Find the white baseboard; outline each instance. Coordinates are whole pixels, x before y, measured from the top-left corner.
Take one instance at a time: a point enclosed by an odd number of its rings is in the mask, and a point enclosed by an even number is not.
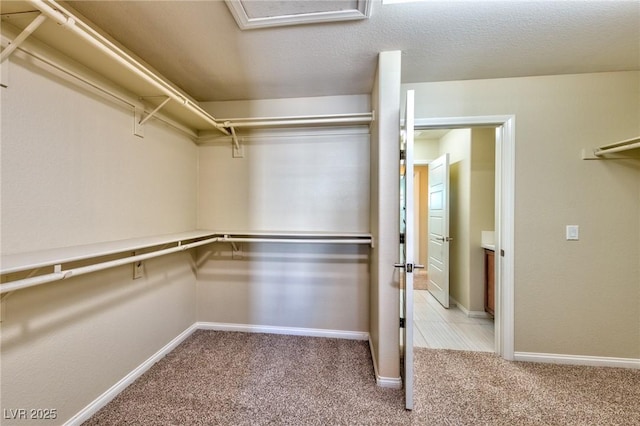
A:
[[[493,318],[490,314],[484,311],[469,311],[468,310],[467,315],[469,318],[484,318],[488,319]]]
[[[465,307],[452,297],[450,295],[450,305],[456,305],[467,317],[472,318],[492,318],[492,316],[486,312],[484,311],[471,311],[465,308]]]
[[[396,378],[386,377],[380,376],[378,373],[377,361],[375,353],[371,339],[369,338],[368,340],[374,369],[374,373],[376,381],[377,386],[381,387],[397,389],[402,389],[402,380],[400,377]]]
[[[369,332],[321,329],[290,327],[255,325],[228,323],[204,322],[198,322],[194,324],[198,329],[208,330],[259,333],[278,334],[300,336],[319,337],[336,338],[352,340],[369,340]]]
[[[640,369],[640,359],[628,358],[604,357],[577,355],[554,354],[544,353],[520,352],[514,352],[514,361],[536,362],[572,365],[578,365],[604,367],[614,367],[623,368]]]
[[[196,324],[193,324],[153,355],[133,370],[74,416],[64,423],[65,426],[73,426],[82,424],[113,399],[128,386],[145,373],[151,367],[174,349],[187,338],[197,329]]]

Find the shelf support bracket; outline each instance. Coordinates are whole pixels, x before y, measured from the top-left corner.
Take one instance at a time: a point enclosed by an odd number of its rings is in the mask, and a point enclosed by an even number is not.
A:
[[[166,99],[160,104],[151,112],[144,117],[138,124],[140,125],[138,126],[142,126],[151,118],[162,108],[172,99],[170,97],[166,97]]]
[[[135,107],[134,110],[134,135],[144,138],[144,124],[151,118],[163,107],[172,99],[170,97],[166,97],[156,108],[145,116],[143,108]]]
[[[224,124],[225,128],[229,131],[232,138],[233,146],[233,155],[232,153],[233,158],[244,158],[244,153],[243,146],[241,146],[234,127],[229,121],[225,121]]]
[[[46,15],[40,13],[0,54],[0,63],[2,63],[10,56],[12,52],[16,50],[24,40],[25,40],[47,19]]]

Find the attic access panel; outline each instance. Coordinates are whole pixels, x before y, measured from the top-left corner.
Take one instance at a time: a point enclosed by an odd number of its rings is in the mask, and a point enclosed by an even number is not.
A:
[[[371,12],[371,0],[326,0],[321,1],[289,0],[282,1],[268,0],[225,0],[239,27],[243,30],[270,27],[274,27],[349,20],[369,19]]]

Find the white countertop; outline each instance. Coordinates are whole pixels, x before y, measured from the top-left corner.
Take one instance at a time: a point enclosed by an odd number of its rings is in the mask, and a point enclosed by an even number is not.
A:
[[[495,251],[495,232],[493,231],[482,231],[481,234],[481,247],[485,249],[489,249],[490,250]]]

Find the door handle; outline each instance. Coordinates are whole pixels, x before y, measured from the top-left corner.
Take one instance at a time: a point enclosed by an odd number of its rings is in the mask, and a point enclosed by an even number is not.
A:
[[[437,237],[436,239],[443,242],[449,242],[453,240],[453,237],[447,237],[441,236],[443,237]]]
[[[414,269],[424,269],[425,267],[424,265],[407,263],[408,264],[396,263],[395,263],[393,267],[407,269],[405,270],[409,273],[413,272]]]

